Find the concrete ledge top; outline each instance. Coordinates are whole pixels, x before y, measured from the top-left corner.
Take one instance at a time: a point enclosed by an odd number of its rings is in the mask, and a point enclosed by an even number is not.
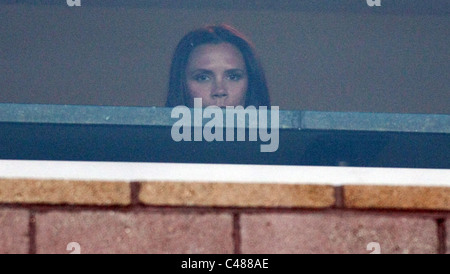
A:
[[[56,105],[34,104],[8,104],[2,103],[0,107],[0,122],[13,123],[73,124],[84,125],[119,125],[142,126],[164,126],[171,127],[177,119],[171,118],[172,108],[158,107],[101,106],[85,105]],[[450,134],[450,115],[442,114],[412,114],[388,113],[341,112],[299,111],[279,110],[280,129],[311,130],[332,130],[365,131],[435,133],[441,133]]]
[[[130,182],[135,181],[182,182],[215,183],[272,184],[328,185],[333,186],[357,185],[418,186],[450,187],[450,169],[383,168],[312,166],[298,166],[211,164],[151,163],[61,161],[0,160],[0,178],[19,179],[23,178],[41,180],[110,181]]]

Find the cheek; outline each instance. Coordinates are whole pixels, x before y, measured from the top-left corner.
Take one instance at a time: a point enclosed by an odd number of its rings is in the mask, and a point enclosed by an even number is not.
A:
[[[247,92],[248,86],[247,80],[242,82],[238,83],[234,86],[233,90],[236,97],[241,97],[245,98]]]
[[[205,83],[201,84],[194,82],[189,82],[188,80],[187,84],[189,95],[192,97],[202,97],[207,95],[208,94],[210,89],[209,89],[208,85],[204,84]]]

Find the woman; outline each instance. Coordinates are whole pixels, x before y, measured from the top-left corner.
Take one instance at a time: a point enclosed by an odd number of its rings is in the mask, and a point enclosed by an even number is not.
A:
[[[235,106],[270,106],[270,99],[264,73],[251,42],[235,29],[227,25],[220,25],[216,26],[208,26],[190,32],[182,38],[177,47],[173,57],[170,71],[169,88],[166,106],[171,107],[182,105],[193,107],[194,98],[201,98],[203,107],[215,105],[220,107]]]

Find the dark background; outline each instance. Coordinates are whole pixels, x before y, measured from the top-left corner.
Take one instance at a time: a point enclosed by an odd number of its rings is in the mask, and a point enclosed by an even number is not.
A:
[[[299,110],[415,113],[439,113],[450,114],[450,1],[381,0],[382,7],[368,7],[365,0],[322,1],[274,1],[270,0],[250,1],[133,1],[81,0],[82,7],[68,7],[65,0],[41,1],[16,1],[0,0],[0,103],[78,104],[85,105],[142,106],[164,106],[171,54],[179,40],[189,30],[210,23],[229,23],[243,32],[253,40],[261,57],[267,76],[273,103],[282,109]]]

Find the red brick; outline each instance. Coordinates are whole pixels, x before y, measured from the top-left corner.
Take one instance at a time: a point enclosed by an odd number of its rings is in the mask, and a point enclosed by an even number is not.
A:
[[[232,216],[228,214],[204,214],[165,212],[152,212],[148,211],[132,212],[97,211],[67,212],[56,211],[36,215],[36,244],[37,253],[71,253],[65,249],[70,242],[76,242],[80,245],[82,254],[89,253],[196,253],[202,254],[211,253],[233,253],[232,228]]]
[[[27,210],[17,209],[0,209],[0,254],[23,254],[28,253],[29,247],[29,213]]]
[[[436,253],[438,249],[437,226],[433,219],[400,216],[356,213],[316,213],[294,214],[286,213],[282,214],[259,214],[243,215],[241,219],[241,238],[242,244],[241,249],[243,253],[348,253],[352,254],[359,253],[371,253],[373,250],[367,251],[367,245],[371,242],[378,242],[382,253]]]

